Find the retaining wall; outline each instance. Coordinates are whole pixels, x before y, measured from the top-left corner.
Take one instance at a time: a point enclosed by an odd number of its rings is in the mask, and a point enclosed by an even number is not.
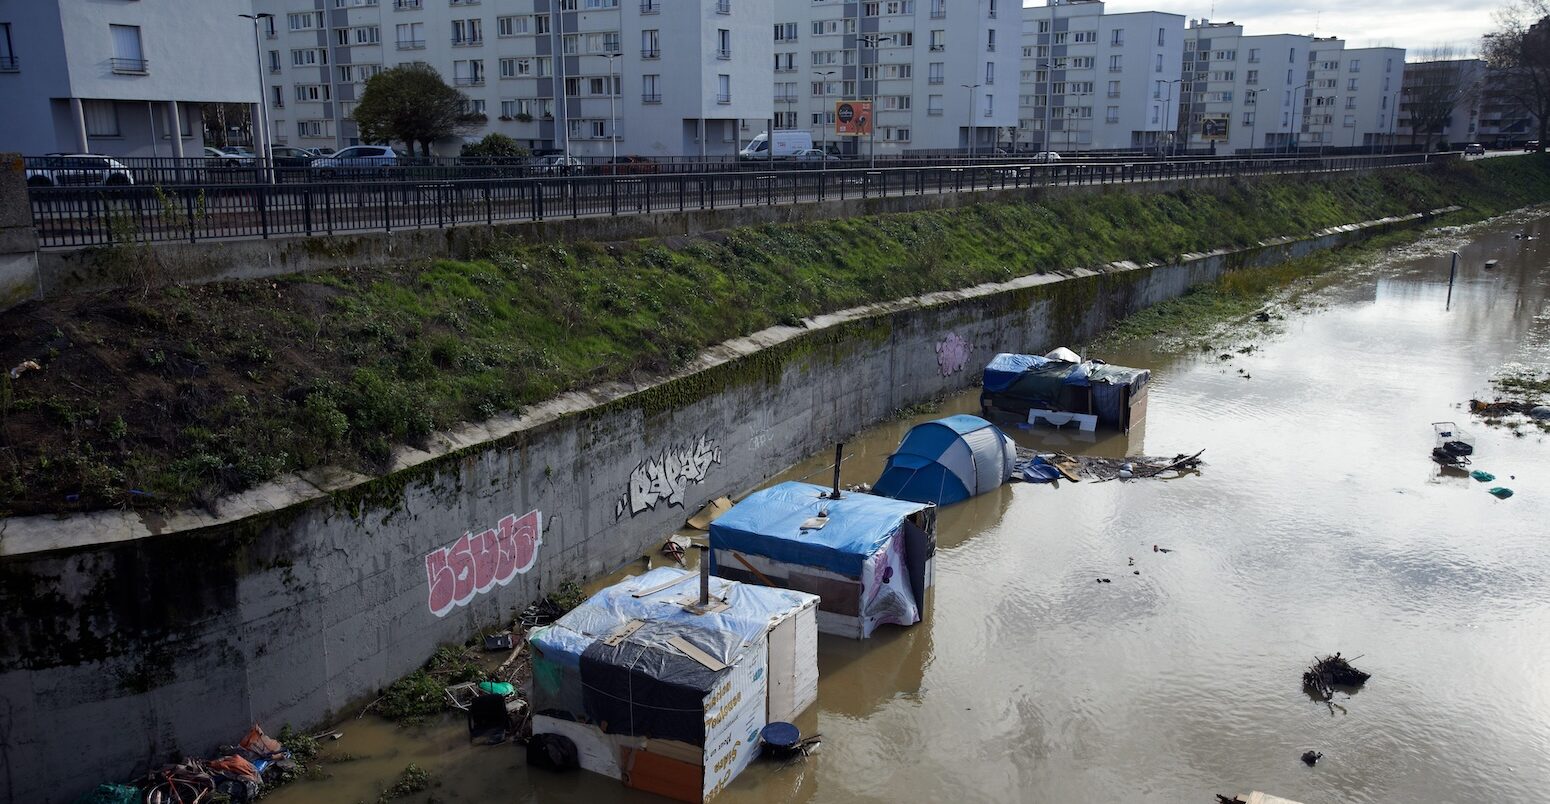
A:
[[[512,420],[493,421],[446,436],[428,451],[403,451],[397,473],[373,480],[334,471],[288,479],[206,510],[162,517],[126,512],[0,520],[0,701],[0,800],[62,802],[94,784],[238,739],[248,724],[311,726],[348,710],[421,663],[441,643],[463,641],[568,579],[591,577],[637,560],[709,498],[747,490],[785,467],[888,416],[893,410],[977,383],[977,369],[998,351],[1037,351],[1088,338],[1116,319],[1239,267],[1271,264],[1425,218],[1413,215],[1154,266],[1119,264],[1062,276],[1038,276],[854,310],[771,330],[712,349],[686,373],[645,388],[610,387],[557,399]]]

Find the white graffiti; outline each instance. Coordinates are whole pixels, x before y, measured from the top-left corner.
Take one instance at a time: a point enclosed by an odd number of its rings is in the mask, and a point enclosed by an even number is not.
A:
[[[973,346],[955,332],[951,332],[935,346],[940,373],[945,377],[961,371],[967,362]]]
[[[628,490],[616,503],[616,519],[627,513],[633,517],[664,502],[671,506],[683,507],[684,494],[689,486],[704,481],[711,466],[721,463],[721,450],[716,440],[702,436],[695,445],[678,448],[669,448],[660,455],[641,462],[631,473]]]

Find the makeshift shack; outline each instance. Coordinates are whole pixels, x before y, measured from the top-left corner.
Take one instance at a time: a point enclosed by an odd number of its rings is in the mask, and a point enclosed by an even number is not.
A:
[[[713,570],[723,577],[755,583],[767,583],[819,595],[818,631],[854,638],[868,638],[879,624],[910,625],[921,620],[926,593],[933,582],[935,505],[893,499],[860,492],[844,492],[835,500],[830,489],[808,483],[786,482],[751,494],[710,525]]]
[[[872,488],[875,494],[902,500],[948,505],[991,491],[1006,482],[1011,475],[1016,458],[1016,444],[998,428],[984,419],[973,415],[955,415],[914,426],[905,436],[896,451],[888,459],[883,472]]]
[[[983,371],[982,409],[988,419],[998,412],[1032,423],[1042,420],[1061,426],[1074,418],[1083,429],[1091,430],[1100,424],[1126,432],[1144,420],[1149,370],[1116,366],[1095,360],[1075,361],[1032,355],[1002,353],[993,358]]]
[[[759,731],[770,721],[790,721],[817,700],[817,598],[792,590],[754,586],[707,576],[707,597],[702,601],[696,572],[660,567],[600,591],[553,624],[530,631],[533,734],[558,734],[574,742],[581,768],[620,780],[627,786],[684,801],[703,802],[715,796],[760,752]]]

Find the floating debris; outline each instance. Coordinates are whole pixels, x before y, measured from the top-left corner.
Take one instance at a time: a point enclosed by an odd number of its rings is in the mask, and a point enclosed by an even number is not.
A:
[[[1323,757],[1322,753],[1311,750],[1308,750],[1301,755],[1301,759],[1306,765],[1313,766]]]
[[[1514,493],[1510,488],[1498,486],[1491,489],[1487,492],[1499,499],[1503,499],[1504,500],[1511,497]]]
[[[1495,476],[1491,473],[1480,470],[1474,470],[1470,472],[1470,476],[1475,480],[1481,482],[1489,482],[1494,480]]]
[[[1140,456],[1125,458],[1111,458],[1092,456],[1073,456],[1058,452],[1041,454],[1019,446],[1013,479],[1021,479],[1029,466],[1046,465],[1054,467],[1069,480],[1090,479],[1100,482],[1138,478],[1153,478],[1170,472],[1177,473],[1163,479],[1172,479],[1197,470],[1205,463],[1201,460],[1202,450],[1191,455],[1181,453],[1172,457]]]
[[[1360,687],[1370,678],[1369,674],[1355,668],[1338,652],[1334,655],[1316,659],[1302,677],[1305,688],[1315,691],[1327,698],[1332,697],[1335,687]]]

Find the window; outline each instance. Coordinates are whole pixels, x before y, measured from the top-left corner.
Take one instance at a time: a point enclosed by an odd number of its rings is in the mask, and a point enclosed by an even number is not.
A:
[[[1048,20],[1039,20],[1037,27],[1037,32],[1041,34],[1045,34],[1049,33],[1049,28],[1050,24]]]
[[[797,23],[793,22],[786,23],[778,23],[774,25],[774,40],[778,42],[797,40]]]
[[[1260,56],[1261,50],[1258,48],[1249,48],[1247,59],[1249,63],[1258,63],[1260,60]]]
[[[306,102],[321,102],[330,100],[330,93],[328,84],[297,84],[295,88],[295,97],[297,101]]]
[[[1355,115],[1344,115],[1343,127],[1355,127],[1356,123]]]
[[[417,22],[413,23],[401,24],[396,25],[397,48],[401,50],[408,49],[421,49],[425,47],[424,32],[424,23]]]
[[[302,137],[320,138],[333,136],[331,120],[303,120],[298,122],[298,134]]]
[[[1157,54],[1155,58],[1155,67],[1154,71],[1161,74],[1164,70],[1164,56],[1161,54]]]
[[[1056,45],[1062,45],[1067,43],[1068,34],[1064,32],[1056,32],[1053,37],[1052,43]]]
[[[656,59],[660,57],[660,32],[656,29],[647,29],[641,31],[641,57],[644,59]]]
[[[144,58],[141,43],[141,35],[139,26],[109,25],[115,53],[111,63],[112,70],[116,73],[131,74],[145,74],[148,69],[148,64]]]
[[[1112,124],[1119,122],[1119,106],[1107,106],[1106,111],[1105,122]]]
[[[280,56],[280,52],[275,50],[270,50],[268,53],[268,59],[269,71],[272,73],[277,73],[281,71],[282,67]]]
[[[1251,126],[1255,125],[1255,112],[1245,112],[1242,117],[1242,125],[1247,126]]]
[[[1348,97],[1346,101],[1345,109],[1357,109],[1357,97]]]
[[[1259,83],[1259,70],[1248,70],[1246,74],[1246,83],[1251,86]]]
[[[717,29],[717,59],[731,59],[731,42],[729,29]]]
[[[1077,44],[1085,44],[1096,43],[1097,39],[1097,31],[1080,31],[1072,33],[1072,41]]]
[[[941,30],[931,30],[929,36],[929,50],[935,52],[943,51],[945,47],[945,31]]]
[[[327,57],[327,49],[296,49],[291,51],[293,66],[303,66],[324,65],[328,64]]]
[[[1111,35],[1111,46],[1122,46],[1124,43],[1124,28],[1117,28],[1112,30]]]
[[[940,84],[944,83],[945,66],[943,62],[933,62],[928,64],[928,84]]]
[[[463,86],[480,85],[484,84],[483,60],[458,60],[454,63],[454,84]]]
[[[500,63],[500,78],[512,78],[532,76],[532,59],[525,58],[501,58]]]
[[[1121,93],[1121,82],[1117,80],[1112,80],[1107,82],[1107,97],[1114,98],[1120,97]]]
[[[91,137],[120,137],[119,123],[116,102],[109,100],[83,100],[82,105],[87,135]]]
[[[987,52],[994,52],[996,49],[996,32],[994,28],[987,31],[987,43],[986,48]]]
[[[928,95],[927,115],[938,116],[943,115],[943,96],[939,94],[935,95]]]
[[[946,14],[946,0],[931,0],[930,11],[931,18],[936,19],[944,18]]]
[[[395,0],[394,4],[395,10],[409,10],[421,8],[421,0]]]
[[[353,40],[356,45],[376,44],[380,42],[380,26],[361,26],[353,29]]]
[[[1122,59],[1121,55],[1116,54],[1110,56],[1109,63],[1109,72],[1118,72],[1122,71]]]
[[[1092,69],[1094,64],[1094,57],[1071,57],[1069,60],[1069,67],[1072,69]]]
[[[986,93],[984,97],[985,103],[985,109],[983,113],[985,117],[990,117],[994,116],[994,94]]]
[[[882,109],[892,111],[902,111],[911,109],[912,103],[912,96],[908,95],[893,95],[880,98]]]
[[[478,18],[452,20],[452,45],[457,46],[474,46],[482,43],[482,20]]]
[[[642,102],[650,104],[660,103],[662,98],[660,92],[660,76],[655,74],[647,74],[642,76]]]
[[[717,74],[717,104],[731,104],[731,95],[730,74]]]
[[[903,127],[883,127],[882,130],[884,141],[906,142],[910,140],[910,129]]]
[[[529,18],[525,16],[503,16],[497,18],[497,37],[510,37],[520,34],[528,34],[529,26]]]
[[[892,40],[893,46],[905,47],[909,47],[913,46],[913,32],[903,31],[893,35]]]
[[[995,62],[986,62],[984,84],[989,85],[993,85],[995,76],[994,72]]]
[[[1165,46],[1166,40],[1165,34],[1167,29],[1158,27],[1157,44],[1160,47]]]
[[[291,13],[287,15],[289,29],[294,31],[322,29],[323,25],[322,21],[323,13],[314,11],[309,12]]]
[[[1358,87],[1358,79],[1353,77],[1348,79],[1347,90],[1350,91],[1357,91]]]
[[[796,52],[774,53],[774,71],[779,73],[796,71]]]
[[[533,27],[535,35],[546,35],[550,33],[551,27],[551,19],[549,15],[535,15],[533,18]]]

